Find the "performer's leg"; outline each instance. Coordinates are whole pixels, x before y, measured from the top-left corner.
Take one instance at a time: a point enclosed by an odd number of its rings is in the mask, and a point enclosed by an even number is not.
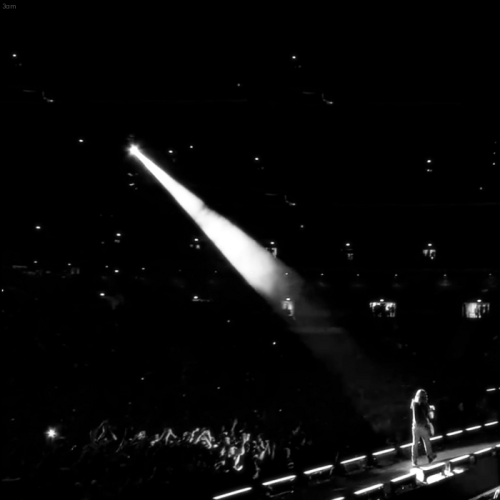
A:
[[[418,446],[420,439],[420,437],[419,426],[413,426],[412,429],[412,436],[413,442],[412,440],[411,457],[412,463],[415,464],[417,463],[418,453]]]
[[[433,460],[435,458],[433,453],[432,446],[430,439],[430,432],[426,427],[422,427],[421,433],[424,444],[426,455],[428,456],[429,460]]]

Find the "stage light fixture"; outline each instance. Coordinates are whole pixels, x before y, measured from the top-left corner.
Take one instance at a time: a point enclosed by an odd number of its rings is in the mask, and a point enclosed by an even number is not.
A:
[[[342,461],[340,464],[342,466],[345,473],[348,474],[366,469],[367,465],[367,456],[360,456],[354,458]]]
[[[477,425],[479,426],[475,426],[468,428],[465,429],[466,432],[470,432],[478,430],[482,428],[482,425]]]
[[[397,477],[389,481],[392,496],[393,495],[397,495],[403,492],[413,489],[417,487],[416,472],[412,472],[402,476]]]
[[[356,498],[375,500],[381,500],[386,498],[384,488],[384,484],[380,483],[354,492],[354,495],[356,495]]]
[[[471,459],[471,455],[467,454],[450,460],[447,462],[447,466],[446,471],[450,474],[459,474],[464,472],[470,467]]]
[[[292,483],[296,480],[296,475],[291,475],[280,478],[262,483],[262,485],[272,496],[279,495],[294,492],[294,484]]]
[[[223,494],[213,497],[213,500],[220,500],[226,498],[233,497],[252,490],[252,488],[250,487],[246,487],[235,491]]]
[[[395,460],[396,456],[396,447],[372,453],[372,456],[376,465],[380,467],[392,464]]]
[[[333,464],[327,465],[308,470],[303,473],[306,477],[310,485],[311,484],[316,484],[324,482],[330,480],[333,469]]]
[[[443,439],[443,436],[442,435],[438,435],[438,436],[431,437],[430,440],[431,441],[435,441]]]
[[[445,478],[446,462],[441,462],[439,463],[416,469],[416,478],[418,483],[425,484],[431,484],[436,482]]]

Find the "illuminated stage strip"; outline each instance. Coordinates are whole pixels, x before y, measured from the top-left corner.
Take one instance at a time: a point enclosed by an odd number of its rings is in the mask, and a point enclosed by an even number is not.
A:
[[[384,484],[382,483],[380,483],[354,492],[355,495],[361,495],[378,489],[383,488]]]
[[[373,453],[372,455],[374,456],[378,456],[390,453],[396,451],[396,449],[395,448],[392,448],[388,449]]]
[[[267,486],[278,483],[288,481],[292,481],[297,477],[294,475],[290,475],[292,476],[288,476],[281,478],[280,478],[263,483],[262,482],[263,486]]]
[[[332,465],[325,465],[327,466],[322,466],[317,468],[305,471],[304,470],[304,474],[308,474],[307,475],[316,473],[325,470],[330,469],[334,466]]]
[[[361,457],[357,457],[340,462],[341,465],[345,465],[346,464],[351,463],[365,459],[366,459],[366,456],[359,456]]]
[[[251,490],[253,489],[250,487],[246,487],[248,488],[245,488],[224,494],[219,495],[215,497],[213,497],[213,500],[219,500],[224,498],[228,498]]]

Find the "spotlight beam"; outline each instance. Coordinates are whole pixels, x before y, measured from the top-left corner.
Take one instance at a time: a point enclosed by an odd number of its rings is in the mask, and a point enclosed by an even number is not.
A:
[[[347,392],[358,411],[371,421],[374,428],[380,420],[388,417],[384,411],[370,404],[370,399],[358,391],[362,386],[366,394],[370,392],[377,395],[381,387],[386,387],[391,404],[396,396],[403,400],[406,396],[402,391],[400,384],[395,383],[389,388],[386,381],[389,377],[384,368],[370,360],[359,347],[354,339],[343,329],[333,326],[330,315],[329,308],[324,306],[318,298],[310,294],[304,281],[296,272],[274,257],[254,240],[228,220],[208,207],[202,200],[188,190],[143,154],[136,146],[131,146],[130,151],[162,185],[208,237],[236,270],[255,291],[265,298],[274,310],[281,316],[287,319],[281,307],[281,302],[288,297],[294,301],[295,309],[294,316],[296,320],[291,322],[291,330],[298,334],[315,356],[324,363],[331,372],[342,377]]]
[[[275,258],[257,242],[228,220],[208,207],[204,202],[156,165],[135,146],[131,146],[130,153],[139,159],[147,169],[162,185],[193,220],[253,289],[270,302],[273,307],[281,312],[281,301],[288,297],[296,299],[302,280],[293,270]]]

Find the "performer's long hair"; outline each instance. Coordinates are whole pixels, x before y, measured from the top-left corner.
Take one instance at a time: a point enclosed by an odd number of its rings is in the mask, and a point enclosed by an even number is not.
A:
[[[420,403],[427,402],[428,398],[428,396],[425,390],[423,389],[419,389],[416,393],[413,402],[418,403]]]

